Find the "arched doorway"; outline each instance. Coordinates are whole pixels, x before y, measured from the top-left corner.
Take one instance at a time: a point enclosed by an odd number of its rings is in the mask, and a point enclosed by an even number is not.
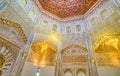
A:
[[[77,72],[77,76],[86,76],[85,72],[83,71],[85,70],[79,69]]]
[[[72,71],[70,69],[66,69],[64,73],[64,76],[72,76]]]

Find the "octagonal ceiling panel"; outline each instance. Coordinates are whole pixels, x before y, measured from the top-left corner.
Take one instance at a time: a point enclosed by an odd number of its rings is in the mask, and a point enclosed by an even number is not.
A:
[[[39,0],[40,4],[41,4],[42,8],[51,13],[61,18],[65,18],[75,16],[84,15],[95,3],[99,0]]]

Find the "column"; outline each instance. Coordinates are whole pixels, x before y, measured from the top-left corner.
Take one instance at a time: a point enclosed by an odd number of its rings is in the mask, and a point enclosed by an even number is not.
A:
[[[93,53],[91,41],[90,37],[87,36],[86,40],[86,44],[88,49],[88,59],[89,71],[89,73],[90,71],[89,76],[98,76],[98,74],[95,60]]]
[[[55,72],[55,76],[61,76],[60,68],[61,56],[62,45],[61,40],[59,43],[58,41],[57,48],[57,52],[56,61]]]
[[[88,59],[87,60],[87,67],[86,65],[87,71],[86,76],[90,76],[89,73],[90,75],[89,71],[90,73],[89,68],[89,59]],[[87,59],[88,57],[87,55]]]
[[[11,74],[11,76],[20,76],[23,68],[24,66],[24,64],[26,60],[29,53],[32,42],[34,38],[34,33],[33,31],[30,35],[29,40],[28,38],[28,42],[25,47],[23,47],[20,51],[17,59],[13,68],[13,70]]]

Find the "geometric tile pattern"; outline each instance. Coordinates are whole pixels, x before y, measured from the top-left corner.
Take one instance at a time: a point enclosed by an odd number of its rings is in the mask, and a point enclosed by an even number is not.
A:
[[[41,4],[42,8],[51,13],[61,18],[64,18],[73,16],[84,15],[95,3],[99,0],[39,0],[40,4]]]

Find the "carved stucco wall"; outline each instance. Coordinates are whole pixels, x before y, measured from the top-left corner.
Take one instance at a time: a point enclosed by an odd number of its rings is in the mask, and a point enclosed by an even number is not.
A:
[[[60,62],[61,66],[60,67],[61,71],[60,72],[62,73],[59,73],[63,76],[65,76],[65,75],[68,71],[71,72],[72,76],[77,76],[79,72],[78,73],[79,70],[84,71],[84,72],[87,76],[88,74],[87,75],[88,71],[87,69],[89,69],[85,66],[87,66],[88,54],[88,53],[87,49],[84,48],[78,45],[74,45],[75,44],[68,46],[68,47],[63,49],[61,53],[61,64]]]
[[[21,16],[15,11],[17,10],[14,10],[14,8],[7,4],[6,5],[4,8],[4,10],[3,8],[1,12],[0,10],[0,17],[1,17],[8,20],[13,22],[16,23],[20,24],[20,25],[24,32],[27,38],[29,37],[31,30],[31,26],[29,26],[29,24],[25,22]]]

